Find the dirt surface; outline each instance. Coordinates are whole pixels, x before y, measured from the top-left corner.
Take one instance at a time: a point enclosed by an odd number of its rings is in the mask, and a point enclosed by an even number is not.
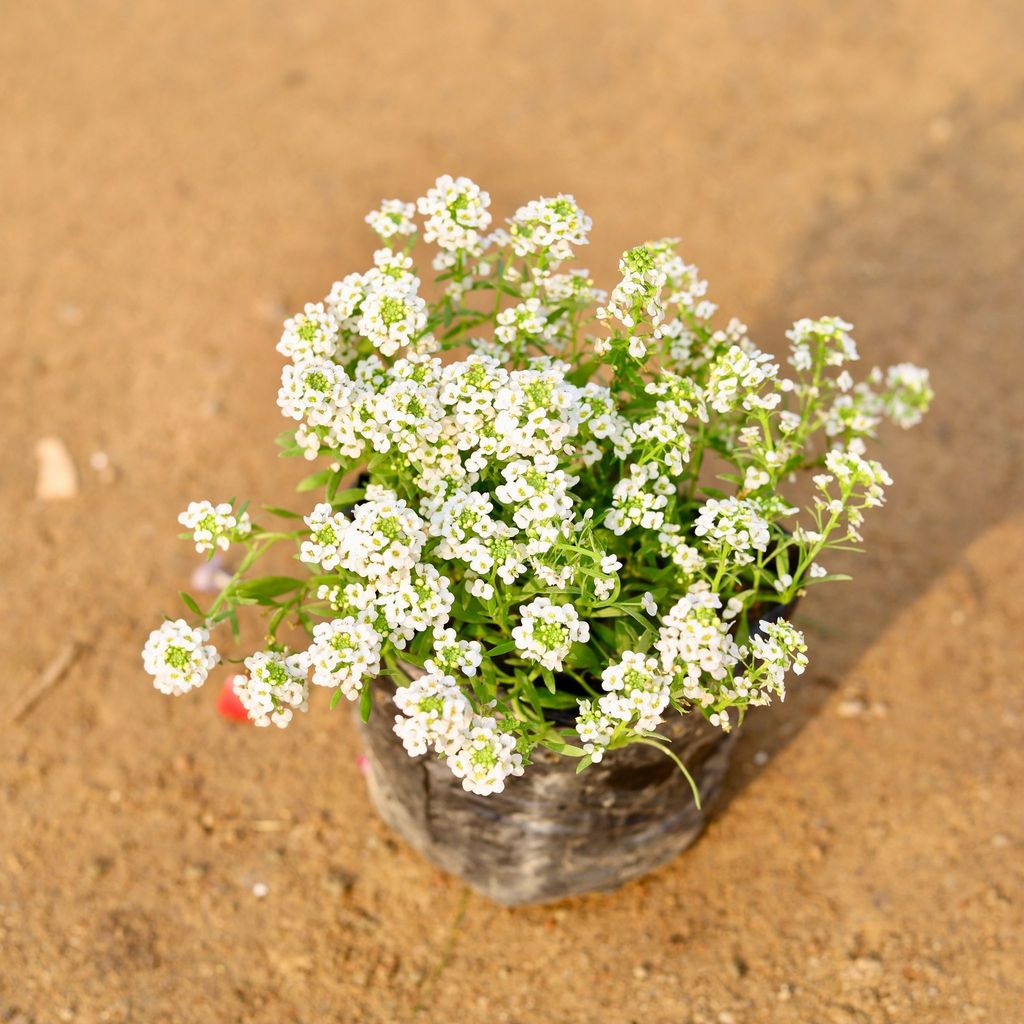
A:
[[[819,2],[300,4],[15,3],[5,5],[0,42],[3,380],[0,768],[0,1022],[516,1022],[691,1024],[1023,1021],[1021,620],[1024,261],[1024,73],[1020,61],[1024,9],[1017,1],[848,4]],[[802,611],[814,663],[783,710],[759,718],[741,746],[725,810],[691,853],[620,892],[515,912],[490,905],[428,867],[372,817],[349,719],[322,708],[287,731],[258,732],[217,717],[214,681],[191,699],[162,699],[141,673],[139,646],[192,572],[194,555],[174,538],[176,514],[191,497],[241,495],[285,505],[303,466],[274,458],[279,319],[369,258],[373,243],[360,218],[382,196],[414,196],[443,171],[468,174],[490,189],[498,212],[544,192],[572,190],[596,222],[587,263],[609,285],[620,250],[651,235],[679,233],[727,312],[741,316],[770,351],[796,316],[838,313],[854,321],[866,362],[911,359],[931,366],[939,400],[917,433],[888,435],[883,459],[897,481],[889,506],[874,517],[854,583],[818,592]],[[80,493],[63,503],[35,500],[34,444],[47,435],[64,440],[79,470]],[[64,677],[15,723],[18,702],[72,639],[85,646]]]

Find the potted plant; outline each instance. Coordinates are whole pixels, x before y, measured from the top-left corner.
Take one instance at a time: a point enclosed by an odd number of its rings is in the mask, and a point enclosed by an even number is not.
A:
[[[390,199],[365,218],[383,241],[368,272],[350,274],[286,322],[278,349],[286,359],[277,403],[295,427],[279,438],[283,453],[322,463],[298,488],[320,494],[310,510],[265,509],[257,522],[237,503],[194,502],[179,519],[199,552],[244,548],[237,572],[207,608],[183,594],[193,621],[169,620],[151,634],[142,657],[159,690],[178,695],[203,684],[218,658],[208,630],[226,625],[238,634],[240,605],[262,605],[269,613],[266,641],[233,679],[234,691],[256,726],[285,726],[308,707],[310,683],[358,706],[369,756],[371,793],[384,818],[436,862],[499,901],[519,903],[612,886],[666,861],[698,834],[746,710],[784,697],[786,677],[807,665],[804,638],[785,615],[808,588],[833,580],[828,555],[858,545],[863,511],[881,504],[890,478],[864,451],[884,417],[906,428],[918,422],[932,398],[926,371],[904,363],[854,383],[855,342],[841,319],[799,320],[788,333],[787,367],[755,346],[738,320],[721,323],[696,268],[684,262],[670,238],[625,251],[610,295],[598,290],[586,271],[565,266],[586,241],[591,222],[569,194],[534,200],[492,231],[489,196],[469,179],[443,176],[415,204]],[[296,547],[295,575],[254,576],[257,561],[279,541]],[[420,242],[434,244],[435,288],[425,294],[413,259]]]

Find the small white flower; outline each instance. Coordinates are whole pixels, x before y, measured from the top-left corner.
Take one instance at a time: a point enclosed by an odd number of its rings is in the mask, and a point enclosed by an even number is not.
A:
[[[302,312],[285,321],[283,334],[277,346],[277,351],[298,363],[314,359],[330,359],[335,355],[339,344],[340,324],[334,314],[326,309],[324,303],[307,303]]]
[[[266,727],[272,724],[282,728],[289,724],[295,710],[304,711],[308,710],[308,690],[305,659],[302,655],[286,655],[276,652],[259,652],[245,659],[248,675],[235,675],[232,684],[233,691],[256,726]]]
[[[194,532],[192,536],[196,551],[201,553],[216,549],[227,550],[231,542],[248,536],[251,532],[251,521],[247,512],[236,515],[231,504],[226,502],[215,505],[208,500],[191,502],[186,510],[179,515],[178,522]]]
[[[381,636],[370,624],[351,616],[317,624],[313,630],[313,642],[307,652],[308,663],[313,670],[312,681],[315,685],[339,689],[347,699],[354,700],[359,697],[366,679],[377,675],[380,670]]]
[[[401,739],[410,756],[419,756],[432,749],[441,754],[456,753],[465,742],[473,723],[473,707],[453,677],[442,672],[432,671],[411,681],[409,685],[397,688],[393,701],[402,713],[395,718],[394,731]]]
[[[145,670],[154,677],[154,687],[163,693],[178,696],[203,685],[210,671],[219,662],[219,656],[214,646],[208,644],[209,634],[207,629],[200,627],[193,628],[183,619],[166,622],[151,632],[142,652]]]
[[[491,584],[480,578],[474,578],[467,581],[467,591],[473,596],[483,601],[489,601],[493,599],[494,595],[494,588]]]
[[[424,661],[424,666],[428,672],[452,675],[458,671],[467,676],[474,676],[482,660],[482,645],[476,641],[459,640],[454,629],[438,626],[433,629],[433,656]]]
[[[481,250],[481,236],[492,220],[487,210],[491,197],[467,177],[454,178],[443,174],[417,203],[419,212],[425,216],[424,237],[427,242],[436,241],[441,249],[453,252],[465,250],[475,254]]]
[[[704,539],[705,546],[712,551],[717,551],[726,545],[741,556],[738,560],[741,565],[752,560],[749,551],[767,551],[770,535],[768,523],[759,515],[756,506],[749,501],[735,498],[721,499],[709,499],[701,508],[693,529],[695,535]]]
[[[340,543],[348,524],[344,515],[339,512],[335,513],[330,503],[318,503],[310,516],[304,517],[304,521],[310,532],[310,538],[300,544],[300,559],[304,562],[320,565],[324,570],[330,571],[339,565],[342,555]]]
[[[548,254],[556,263],[573,257],[573,246],[587,244],[587,235],[592,225],[591,219],[579,208],[572,195],[560,195],[554,198],[540,198],[520,207],[511,221],[509,232],[513,249],[520,256]]]
[[[370,212],[365,216],[365,221],[384,241],[396,236],[406,236],[414,234],[417,228],[414,221],[415,207],[414,203],[407,203],[397,199],[385,199],[381,203],[379,208]]]
[[[580,619],[575,607],[569,604],[555,605],[548,598],[540,597],[520,607],[520,625],[513,629],[512,636],[518,650],[526,659],[534,661],[553,671],[559,671],[574,642],[586,643],[591,635],[588,623]]]
[[[493,717],[475,716],[471,726],[464,735],[458,748],[448,754],[447,763],[454,775],[462,780],[463,788],[478,795],[487,795],[503,791],[506,777],[523,775],[522,756],[517,750],[515,737],[501,730]]]

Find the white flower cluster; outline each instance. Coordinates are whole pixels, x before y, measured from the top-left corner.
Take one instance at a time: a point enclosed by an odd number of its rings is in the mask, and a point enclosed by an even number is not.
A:
[[[310,539],[301,544],[300,556],[303,561],[318,564],[326,570],[341,568],[370,580],[407,574],[415,567],[426,538],[423,520],[392,492],[372,484],[366,491],[366,500],[354,508],[351,520],[341,512],[333,512],[331,504],[320,503],[305,521],[310,530]]]
[[[760,663],[762,678],[759,685],[763,692],[772,691],[783,698],[785,693],[784,683],[786,673],[790,671],[798,675],[803,673],[808,663],[804,638],[802,633],[785,620],[780,619],[774,622],[761,621],[759,632],[752,635],[750,642],[754,658]]]
[[[587,622],[581,620],[577,610],[570,604],[555,605],[549,598],[540,597],[520,608],[520,625],[512,629],[512,637],[519,652],[526,660],[534,661],[553,671],[560,670],[574,643],[586,643],[590,636],[590,628]]]
[[[459,671],[466,676],[474,676],[482,661],[482,646],[478,641],[459,640],[454,629],[435,625],[433,632],[433,655],[424,662],[426,671],[452,675]]]
[[[276,652],[259,652],[246,658],[244,663],[249,675],[236,675],[231,687],[256,727],[266,727],[273,724],[283,728],[291,721],[295,710],[304,711],[308,710],[308,691],[305,657],[301,655],[286,655]]]
[[[661,301],[661,295],[668,279],[663,260],[647,244],[633,248],[624,253],[619,263],[619,269],[623,276],[612,292],[607,306],[598,308],[597,315],[599,319],[614,318],[630,330],[646,319],[656,326],[664,316],[664,308]],[[634,358],[641,359],[646,355],[646,346],[642,338],[637,336],[631,339],[629,351]]]
[[[754,560],[751,551],[766,552],[770,541],[769,524],[760,516],[756,505],[751,500],[732,497],[724,499],[709,499],[701,508],[693,528],[694,535],[702,539],[706,548],[711,551],[718,551],[727,546],[740,564]]]
[[[885,413],[892,421],[902,428],[907,429],[920,423],[933,397],[928,371],[913,364],[905,362],[889,367],[885,374],[883,386],[883,400]],[[872,375],[872,382],[881,382],[881,371],[876,370]]]
[[[790,364],[799,371],[810,370],[816,361],[825,366],[838,367],[859,358],[856,344],[849,332],[853,329],[853,325],[837,317],[826,317],[816,320],[805,318],[798,320],[786,334],[791,343]]]
[[[463,786],[467,791],[484,796],[503,791],[506,779],[511,776],[520,776],[524,774],[522,754],[518,751],[515,737],[501,728],[495,718],[488,716],[474,716],[473,722],[458,748],[446,758],[448,766],[456,777],[461,779]]]
[[[451,252],[462,250],[472,254],[478,253],[482,247],[481,235],[491,223],[491,216],[488,211],[490,195],[465,176],[454,179],[449,175],[443,175],[436,180],[435,184],[417,204],[420,213],[425,216],[424,239],[429,242],[436,241],[441,249]]]
[[[781,395],[774,391],[767,394],[760,393],[765,384],[776,377],[779,367],[771,362],[771,356],[756,350],[748,351],[734,344],[712,363],[706,390],[707,404],[718,413],[727,413],[741,405],[747,411],[774,409],[781,401]]]
[[[215,505],[207,500],[191,502],[186,510],[179,515],[178,522],[191,531],[196,551],[200,553],[211,552],[216,549],[227,550],[232,541],[237,541],[249,535],[252,529],[251,519],[246,511],[236,514],[231,504],[226,502]]]
[[[613,488],[611,506],[605,518],[605,525],[617,535],[622,535],[632,528],[637,527],[652,531],[661,529],[665,520],[665,510],[669,502],[669,497],[675,493],[675,487],[670,478],[661,473],[657,463],[652,462],[644,465],[630,464],[628,477],[620,480]]]
[[[607,296],[584,270],[563,265],[587,239],[592,223],[570,194],[524,203],[502,228],[492,229],[489,194],[467,178],[443,175],[415,203],[389,198],[365,218],[382,242],[368,271],[349,274],[285,322],[278,349],[285,358],[277,403],[294,428],[280,440],[286,454],[326,461],[304,484],[326,488],[308,516],[277,532],[252,523],[243,506],[194,501],[180,518],[201,553],[249,538],[245,569],[277,538],[294,538],[305,577],[230,578],[201,628],[169,622],[151,635],[143,656],[160,689],[177,694],[202,684],[218,658],[205,629],[252,603],[270,609],[269,649],[250,657],[234,688],[255,723],[284,725],[306,707],[310,683],[353,701],[364,697],[383,666],[421,665],[424,673],[397,692],[396,732],[411,755],[439,755],[472,793],[496,793],[523,768],[537,743],[558,750],[579,738],[592,759],[657,728],[668,707],[695,711],[728,730],[731,712],[783,695],[785,674],[807,664],[802,636],[786,622],[751,623],[828,575],[818,556],[857,537],[864,510],[882,503],[889,476],[866,456],[866,443],[886,417],[905,427],[919,421],[933,396],[926,371],[904,362],[856,383],[848,367],[858,356],[848,323],[835,317],[798,321],[788,333],[791,380],[735,318],[718,327],[706,280],[676,252],[676,238],[629,248],[619,260],[620,278]],[[802,524],[782,525],[796,510],[778,492],[801,470],[813,467],[815,487]],[[420,240],[434,244],[435,286],[425,293],[413,258]],[[285,655],[276,634],[286,622],[311,633],[308,650]],[[539,716],[584,696],[575,732]]]
[[[603,750],[612,740],[617,730],[624,726],[643,732],[653,731],[662,720],[662,714],[670,700],[670,676],[661,671],[658,661],[652,657],[628,650],[623,653],[619,662],[606,668],[602,675],[602,687],[607,692],[595,701],[581,700],[576,731],[593,761],[601,760]]]
[[[313,629],[313,642],[307,652],[307,661],[312,670],[312,682],[317,685],[339,690],[348,700],[355,700],[359,697],[366,679],[375,676],[380,670],[381,636],[368,622],[351,616],[316,624]]]
[[[557,263],[573,257],[574,253],[573,246],[587,244],[592,221],[577,205],[572,195],[560,195],[554,198],[541,198],[530,202],[519,208],[510,223],[509,233],[513,250],[518,256],[531,256],[546,255]]]
[[[379,208],[367,214],[365,221],[385,242],[395,236],[407,236],[415,234],[416,226],[413,218],[415,214],[415,205],[398,199],[382,200]]]
[[[394,731],[400,738],[410,756],[419,756],[433,750],[442,755],[454,754],[463,743],[473,723],[473,707],[454,677],[441,671],[432,670],[412,680],[408,685],[396,689],[394,703],[402,713],[395,717]]]
[[[431,750],[444,757],[453,774],[462,780],[463,788],[480,796],[501,792],[508,777],[523,775],[523,757],[517,749],[514,735],[502,729],[495,717],[474,714],[472,705],[452,676],[439,671],[431,671],[398,688],[395,695],[395,704],[402,713],[395,718],[394,730],[411,756],[420,756]]]
[[[183,619],[166,622],[159,628],[151,632],[142,653],[145,670],[154,677],[154,687],[163,693],[178,696],[203,685],[210,671],[219,662],[219,656],[214,646],[209,644],[209,631],[204,628],[193,628]]]

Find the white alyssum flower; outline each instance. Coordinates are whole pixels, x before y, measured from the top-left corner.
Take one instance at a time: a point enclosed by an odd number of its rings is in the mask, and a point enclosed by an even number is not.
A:
[[[517,749],[515,737],[508,732],[502,730],[494,718],[487,716],[475,716],[471,725],[464,735],[459,746],[447,755],[447,763],[454,775],[462,780],[463,788],[469,792],[481,795],[503,792],[507,777],[523,775],[522,756]]]
[[[179,515],[178,522],[191,531],[196,551],[202,553],[216,549],[227,550],[231,542],[239,540],[249,535],[252,529],[251,519],[246,511],[236,514],[231,504],[224,501],[215,505],[208,500],[196,501],[191,502],[186,510]]]
[[[853,452],[833,450],[826,453],[825,460],[826,467],[844,489],[862,488],[864,492],[864,502],[867,508],[884,504],[884,488],[891,485],[893,481],[882,465],[874,460],[868,460]]]
[[[398,199],[384,199],[378,209],[372,211],[366,215],[365,221],[382,239],[387,240],[396,236],[408,236],[416,233],[416,226],[414,221],[415,205]]]
[[[374,580],[386,577],[396,582],[407,576],[418,563],[420,553],[427,540],[424,520],[392,491],[377,485],[370,485],[366,490],[365,500],[352,510],[351,519],[339,514],[331,517],[328,526],[334,537],[336,564],[367,579]],[[303,560],[318,561],[326,568],[332,568],[320,559],[308,558],[303,554]]]
[[[710,499],[701,507],[692,532],[703,540],[707,550],[718,551],[727,545],[737,556],[742,555],[741,562],[752,560],[749,551],[766,552],[770,539],[769,525],[759,514],[756,506],[749,500],[733,498],[720,499]]]
[[[691,590],[663,617],[655,647],[659,654],[662,670],[673,678],[683,697],[699,706],[706,707],[714,703],[717,698],[716,685],[727,679],[741,657],[740,650],[729,633],[729,625],[719,617],[713,605],[720,604],[718,597]]]
[[[447,622],[454,601],[449,578],[441,574],[433,564],[419,563],[407,574],[384,578],[378,581],[379,594],[375,605],[384,623],[378,623],[393,647],[401,650],[420,632],[442,626]]]
[[[319,565],[326,571],[334,569],[340,564],[342,557],[341,538],[349,524],[342,512],[335,512],[329,503],[318,503],[309,516],[304,517],[304,521],[310,532],[309,539],[302,542],[300,548],[300,559],[304,562]]]
[[[335,356],[339,345],[340,323],[334,314],[321,303],[306,303],[304,311],[285,321],[283,334],[277,346],[277,351],[297,363],[315,359],[329,359]]]
[[[561,667],[574,642],[586,643],[590,637],[590,628],[588,623],[582,620],[574,606],[570,604],[555,605],[549,598],[540,597],[520,607],[520,625],[511,631],[517,649],[524,658],[537,662],[549,670],[558,671]]]
[[[385,277],[369,291],[362,303],[360,318],[357,325],[358,333],[369,340],[384,356],[392,356],[400,349],[415,340],[423,330],[427,321],[427,309],[425,300],[409,288],[408,282],[393,280]]]
[[[406,686],[398,687],[393,701],[402,714],[395,717],[394,729],[410,756],[419,756],[433,750],[440,754],[456,754],[465,743],[473,724],[474,713],[472,705],[457,683],[454,677],[441,671],[432,670],[414,679]]]
[[[656,327],[664,315],[664,308],[661,302],[661,293],[668,280],[667,274],[651,245],[641,245],[633,248],[624,253],[619,263],[619,269],[623,276],[612,292],[607,307],[598,307],[597,314],[598,319],[614,318],[629,329],[633,329],[643,320],[648,320]],[[630,354],[641,360],[647,351],[641,339],[636,339],[641,346],[637,349],[631,348]]]
[[[343,397],[350,382],[344,370],[329,360],[320,358],[310,358],[298,363],[285,365],[282,371],[281,386],[278,392],[278,404],[285,416],[298,421],[304,420],[311,426],[327,427],[331,425],[343,403]]]
[[[280,440],[285,454],[324,460],[311,482],[328,481],[327,494],[296,529],[266,530],[251,523],[243,506],[196,501],[180,516],[198,550],[212,553],[248,536],[246,570],[275,539],[298,538],[300,578],[231,580],[210,610],[218,622],[252,600],[272,605],[267,650],[252,656],[235,686],[255,722],[283,725],[307,702],[306,671],[338,698],[363,699],[385,660],[423,667],[423,674],[398,694],[395,730],[410,754],[443,756],[472,793],[498,792],[538,743],[558,747],[552,729],[513,696],[540,676],[565,699],[568,675],[588,683],[592,698],[581,702],[575,731],[592,761],[656,728],[669,707],[702,715],[724,730],[734,726],[745,708],[782,696],[785,675],[806,663],[803,639],[785,623],[751,625],[758,609],[784,604],[809,583],[833,578],[817,561],[858,539],[865,510],[882,502],[890,478],[866,450],[886,418],[906,427],[918,421],[933,396],[926,372],[906,362],[855,380],[850,325],[836,318],[798,321],[789,333],[789,378],[736,318],[719,323],[704,280],[667,237],[632,247],[619,260],[620,279],[606,298],[585,270],[563,264],[587,238],[590,221],[569,194],[524,203],[506,226],[492,231],[489,196],[470,180],[445,175],[417,203],[386,200],[366,218],[381,239],[368,270],[347,275],[285,322],[278,348],[285,358],[277,401],[291,428]],[[205,631],[179,620],[153,632],[143,655],[160,688],[176,694],[202,683],[217,657]],[[803,523],[781,524],[796,512],[782,494],[801,469],[814,467]],[[413,251],[421,213],[438,278],[424,295]],[[313,633],[303,654],[282,653],[277,630],[297,616]],[[335,485],[363,471],[354,492]]]
[[[466,676],[474,676],[482,660],[482,645],[477,641],[459,640],[454,629],[436,625],[433,630],[433,655],[424,661],[424,666],[428,672],[452,675],[459,671]]]
[[[749,412],[758,409],[774,409],[781,402],[781,397],[776,391],[761,394],[762,387],[777,376],[779,366],[771,362],[771,355],[756,350],[748,351],[738,346],[732,346],[712,363],[706,388],[706,398],[709,406],[717,412],[727,413],[740,405]]]
[[[441,249],[453,252],[464,250],[476,255],[481,249],[481,236],[491,223],[491,216],[488,210],[491,196],[467,177],[454,178],[443,174],[417,203],[419,212],[425,216],[424,237],[427,242],[435,241]]]
[[[308,706],[307,670],[304,655],[287,655],[278,652],[268,651],[254,654],[246,658],[244,662],[248,675],[235,675],[232,685],[233,691],[247,712],[249,718],[256,726],[265,727],[273,724],[279,727],[286,727],[292,719],[295,710],[306,711]]]
[[[880,370],[875,370],[870,378],[873,383],[883,383],[882,404],[886,415],[901,428],[907,429],[920,423],[934,396],[927,369],[905,362],[889,367],[883,378]]]
[[[574,256],[573,247],[587,244],[592,221],[577,205],[573,196],[561,194],[553,198],[541,198],[530,202],[519,208],[510,222],[509,233],[513,250],[520,256],[548,255],[553,261],[561,262]]]
[[[603,713],[620,721],[632,723],[635,728],[645,731],[651,731],[660,723],[662,714],[669,701],[669,677],[662,672],[657,659],[628,650],[623,652],[619,661],[607,667],[602,674],[602,687],[608,693],[598,701]]]
[[[853,325],[837,317],[825,317],[817,320],[806,318],[798,320],[786,334],[791,343],[790,364],[799,371],[809,371],[817,360],[824,366],[838,367],[859,358],[856,345],[849,331],[853,330]]]
[[[786,673],[790,671],[798,675],[803,673],[808,663],[805,640],[802,632],[782,618],[774,622],[760,621],[759,631],[751,635],[750,646],[754,658],[759,665],[758,685],[762,693],[762,700],[767,703],[767,690],[785,698],[784,680]],[[762,701],[751,701],[758,704]]]
[[[379,633],[367,622],[350,616],[316,624],[313,630],[313,641],[306,654],[312,673],[312,682],[316,685],[337,689],[349,700],[356,700],[362,691],[365,680],[379,674],[382,638]]]
[[[612,491],[612,506],[605,518],[605,525],[617,535],[622,535],[632,528],[639,527],[648,530],[659,530],[665,522],[665,511],[670,497],[676,490],[670,479],[662,474],[656,462],[643,465],[631,464],[629,468],[629,476],[619,481]]]
[[[209,644],[209,631],[202,627],[193,628],[183,619],[166,622],[151,632],[142,652],[142,656],[145,670],[154,677],[154,687],[164,694],[178,696],[203,685],[210,671],[220,661],[215,646]]]

